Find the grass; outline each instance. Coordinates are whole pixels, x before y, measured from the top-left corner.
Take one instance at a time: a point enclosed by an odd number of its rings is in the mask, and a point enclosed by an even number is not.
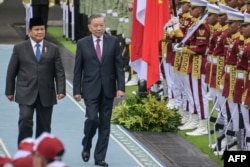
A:
[[[187,136],[184,134],[188,131],[178,131],[179,134],[189,142],[206,154],[212,159],[216,162],[222,167],[223,165],[223,161],[219,158],[213,154],[213,152],[208,146],[208,136],[206,135],[201,136],[197,137]],[[63,36],[63,32],[62,27],[48,27],[48,32],[54,39],[60,43],[67,49],[72,53],[75,54],[76,50],[76,43],[75,43],[70,40],[66,40]],[[137,86],[127,86],[126,89],[126,94],[127,96],[131,96],[133,91],[137,91]],[[212,104],[210,102],[210,109],[212,108]],[[213,135],[212,138],[213,140]]]

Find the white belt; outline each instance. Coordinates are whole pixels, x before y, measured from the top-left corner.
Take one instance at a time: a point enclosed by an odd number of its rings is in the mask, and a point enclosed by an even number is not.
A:
[[[229,66],[225,66],[225,71],[226,73],[230,73],[230,67]]]
[[[208,55],[207,59],[210,63],[212,60],[212,56],[210,55]]]
[[[242,72],[237,72],[236,74],[236,78],[239,79],[244,79],[244,73]]]
[[[212,63],[215,64],[217,64],[217,58],[215,57],[212,58]]]

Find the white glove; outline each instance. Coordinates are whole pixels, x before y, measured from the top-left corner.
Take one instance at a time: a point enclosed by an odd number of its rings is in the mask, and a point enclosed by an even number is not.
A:
[[[174,51],[179,53],[181,56],[181,54],[183,50],[183,48],[178,46],[180,45],[178,43],[176,44],[175,45],[173,49]]]
[[[180,29],[180,23],[175,23],[173,26],[173,28],[175,31],[179,29]]]
[[[0,4],[2,4],[4,1],[5,0],[0,0]]]
[[[130,44],[131,43],[131,39],[129,38],[125,38],[125,42],[126,44]]]
[[[31,3],[25,3],[23,2],[24,7],[27,9],[31,7]]]
[[[55,3],[54,2],[50,2],[49,4],[49,8],[53,7],[54,5],[55,7]]]
[[[172,31],[173,33],[174,30],[172,26],[171,26],[169,27],[168,27],[166,31],[168,35],[170,35]]]
[[[224,85],[219,85],[220,90],[222,91],[224,87]]]
[[[164,26],[164,30],[165,30],[169,27],[173,25],[173,23],[170,19]]]
[[[179,23],[179,17],[177,16],[178,17],[173,16],[172,18],[171,16],[172,23],[175,24]]]

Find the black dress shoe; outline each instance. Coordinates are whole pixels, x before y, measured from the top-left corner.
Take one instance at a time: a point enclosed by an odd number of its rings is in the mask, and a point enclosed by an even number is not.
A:
[[[108,167],[108,163],[103,160],[101,161],[99,161],[95,162],[95,165],[104,166],[104,167]]]
[[[88,162],[90,157],[90,152],[85,150],[83,150],[81,155],[84,162]]]

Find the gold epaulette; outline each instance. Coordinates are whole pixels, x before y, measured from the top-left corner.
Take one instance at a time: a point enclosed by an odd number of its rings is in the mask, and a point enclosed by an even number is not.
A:
[[[175,30],[174,33],[175,37],[181,38],[184,37],[184,36],[183,32],[179,29],[177,30]]]
[[[249,44],[250,42],[250,38],[246,38],[248,39],[244,39],[244,44]]]
[[[242,41],[244,41],[244,39],[243,35],[240,35],[239,39]]]

